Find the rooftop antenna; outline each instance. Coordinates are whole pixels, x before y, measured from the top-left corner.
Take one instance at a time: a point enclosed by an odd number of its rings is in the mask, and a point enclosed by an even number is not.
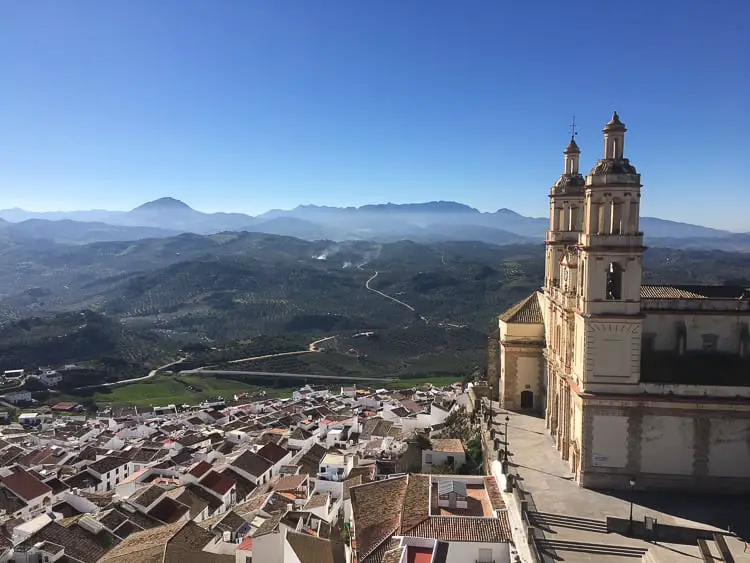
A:
[[[575,113],[572,118],[571,126],[570,127],[571,139],[572,141],[577,134],[578,134],[576,130],[575,117]]]

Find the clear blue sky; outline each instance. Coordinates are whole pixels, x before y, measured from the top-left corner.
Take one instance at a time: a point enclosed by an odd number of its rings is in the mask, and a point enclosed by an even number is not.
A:
[[[0,14],[0,206],[41,210],[91,208],[127,209],[160,196],[176,196],[200,210],[258,212],[306,203],[348,205],[392,201],[458,200],[488,211],[507,206],[527,215],[546,215],[548,189],[560,172],[572,114],[576,114],[584,170],[588,170],[602,153],[601,128],[616,108],[629,129],[625,150],[644,177],[644,214],[750,231],[748,164],[750,160],[750,1],[638,0],[623,2],[541,0],[522,2],[491,0],[37,0],[1,3]]]

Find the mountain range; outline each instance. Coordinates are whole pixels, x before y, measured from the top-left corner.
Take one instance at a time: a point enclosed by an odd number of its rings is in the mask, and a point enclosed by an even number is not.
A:
[[[537,242],[543,240],[549,222],[547,218],[527,217],[505,207],[493,212],[483,212],[461,203],[446,201],[406,204],[379,204],[356,207],[338,207],[302,205],[290,210],[274,210],[255,216],[239,213],[203,213],[174,198],[165,197],[141,205],[129,211],[90,210],[63,212],[31,212],[16,208],[0,210],[0,240],[45,239],[68,244],[85,244],[94,242],[135,240],[173,236],[180,233],[191,233],[205,235],[229,231],[245,231],[296,237],[306,240],[366,240],[380,242],[407,240],[424,243],[447,241],[475,241],[498,245]],[[649,245],[666,247],[750,251],[750,233],[737,233],[653,217],[643,217],[640,224]]]

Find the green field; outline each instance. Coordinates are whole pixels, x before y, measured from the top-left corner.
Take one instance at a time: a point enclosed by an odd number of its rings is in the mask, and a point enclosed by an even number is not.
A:
[[[266,388],[250,385],[237,381],[222,379],[211,376],[174,376],[158,375],[150,380],[107,389],[103,392],[96,392],[92,398],[99,407],[109,405],[164,406],[168,404],[194,404],[211,397],[221,396],[230,401],[235,393],[256,393],[263,389],[271,396],[290,396],[293,389],[277,388]],[[190,390],[188,386],[193,386],[194,390]],[[76,396],[70,399],[75,400]]]
[[[264,389],[268,396],[290,397],[296,387],[280,388],[252,385],[239,381],[206,375],[176,376],[158,375],[149,380],[111,388],[93,394],[92,399],[99,408],[110,405],[163,406],[170,404],[196,404],[205,399],[218,396],[231,400],[234,394],[247,393],[252,395]],[[461,380],[456,376],[437,376],[435,377],[407,378],[396,380],[383,386],[396,389],[406,389],[430,383],[436,386],[444,386]],[[60,395],[55,398],[56,401],[68,400],[75,401],[80,400],[81,396],[72,396]],[[339,384],[331,386],[337,390]]]

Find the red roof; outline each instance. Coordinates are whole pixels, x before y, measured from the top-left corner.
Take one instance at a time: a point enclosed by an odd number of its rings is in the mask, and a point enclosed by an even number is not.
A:
[[[273,443],[269,441],[269,443],[265,445],[259,450],[258,450],[257,454],[275,464],[282,460],[289,452],[288,450]]]
[[[19,467],[15,467],[12,475],[0,478],[0,483],[19,497],[27,501],[32,500],[52,491],[50,487]]]
[[[235,484],[234,480],[217,472],[212,470],[206,474],[204,478],[200,482],[201,485],[215,492],[220,495],[226,494]]]
[[[432,549],[412,546],[408,547],[407,563],[431,563],[432,559]]]
[[[248,536],[245,537],[241,543],[237,545],[236,550],[252,551],[253,544],[252,537],[248,535]]]
[[[72,402],[59,402],[52,407],[52,410],[64,411],[73,410],[77,405],[76,403]]]
[[[191,468],[188,473],[194,477],[199,478],[207,472],[212,469],[212,465],[205,461],[201,461]]]

